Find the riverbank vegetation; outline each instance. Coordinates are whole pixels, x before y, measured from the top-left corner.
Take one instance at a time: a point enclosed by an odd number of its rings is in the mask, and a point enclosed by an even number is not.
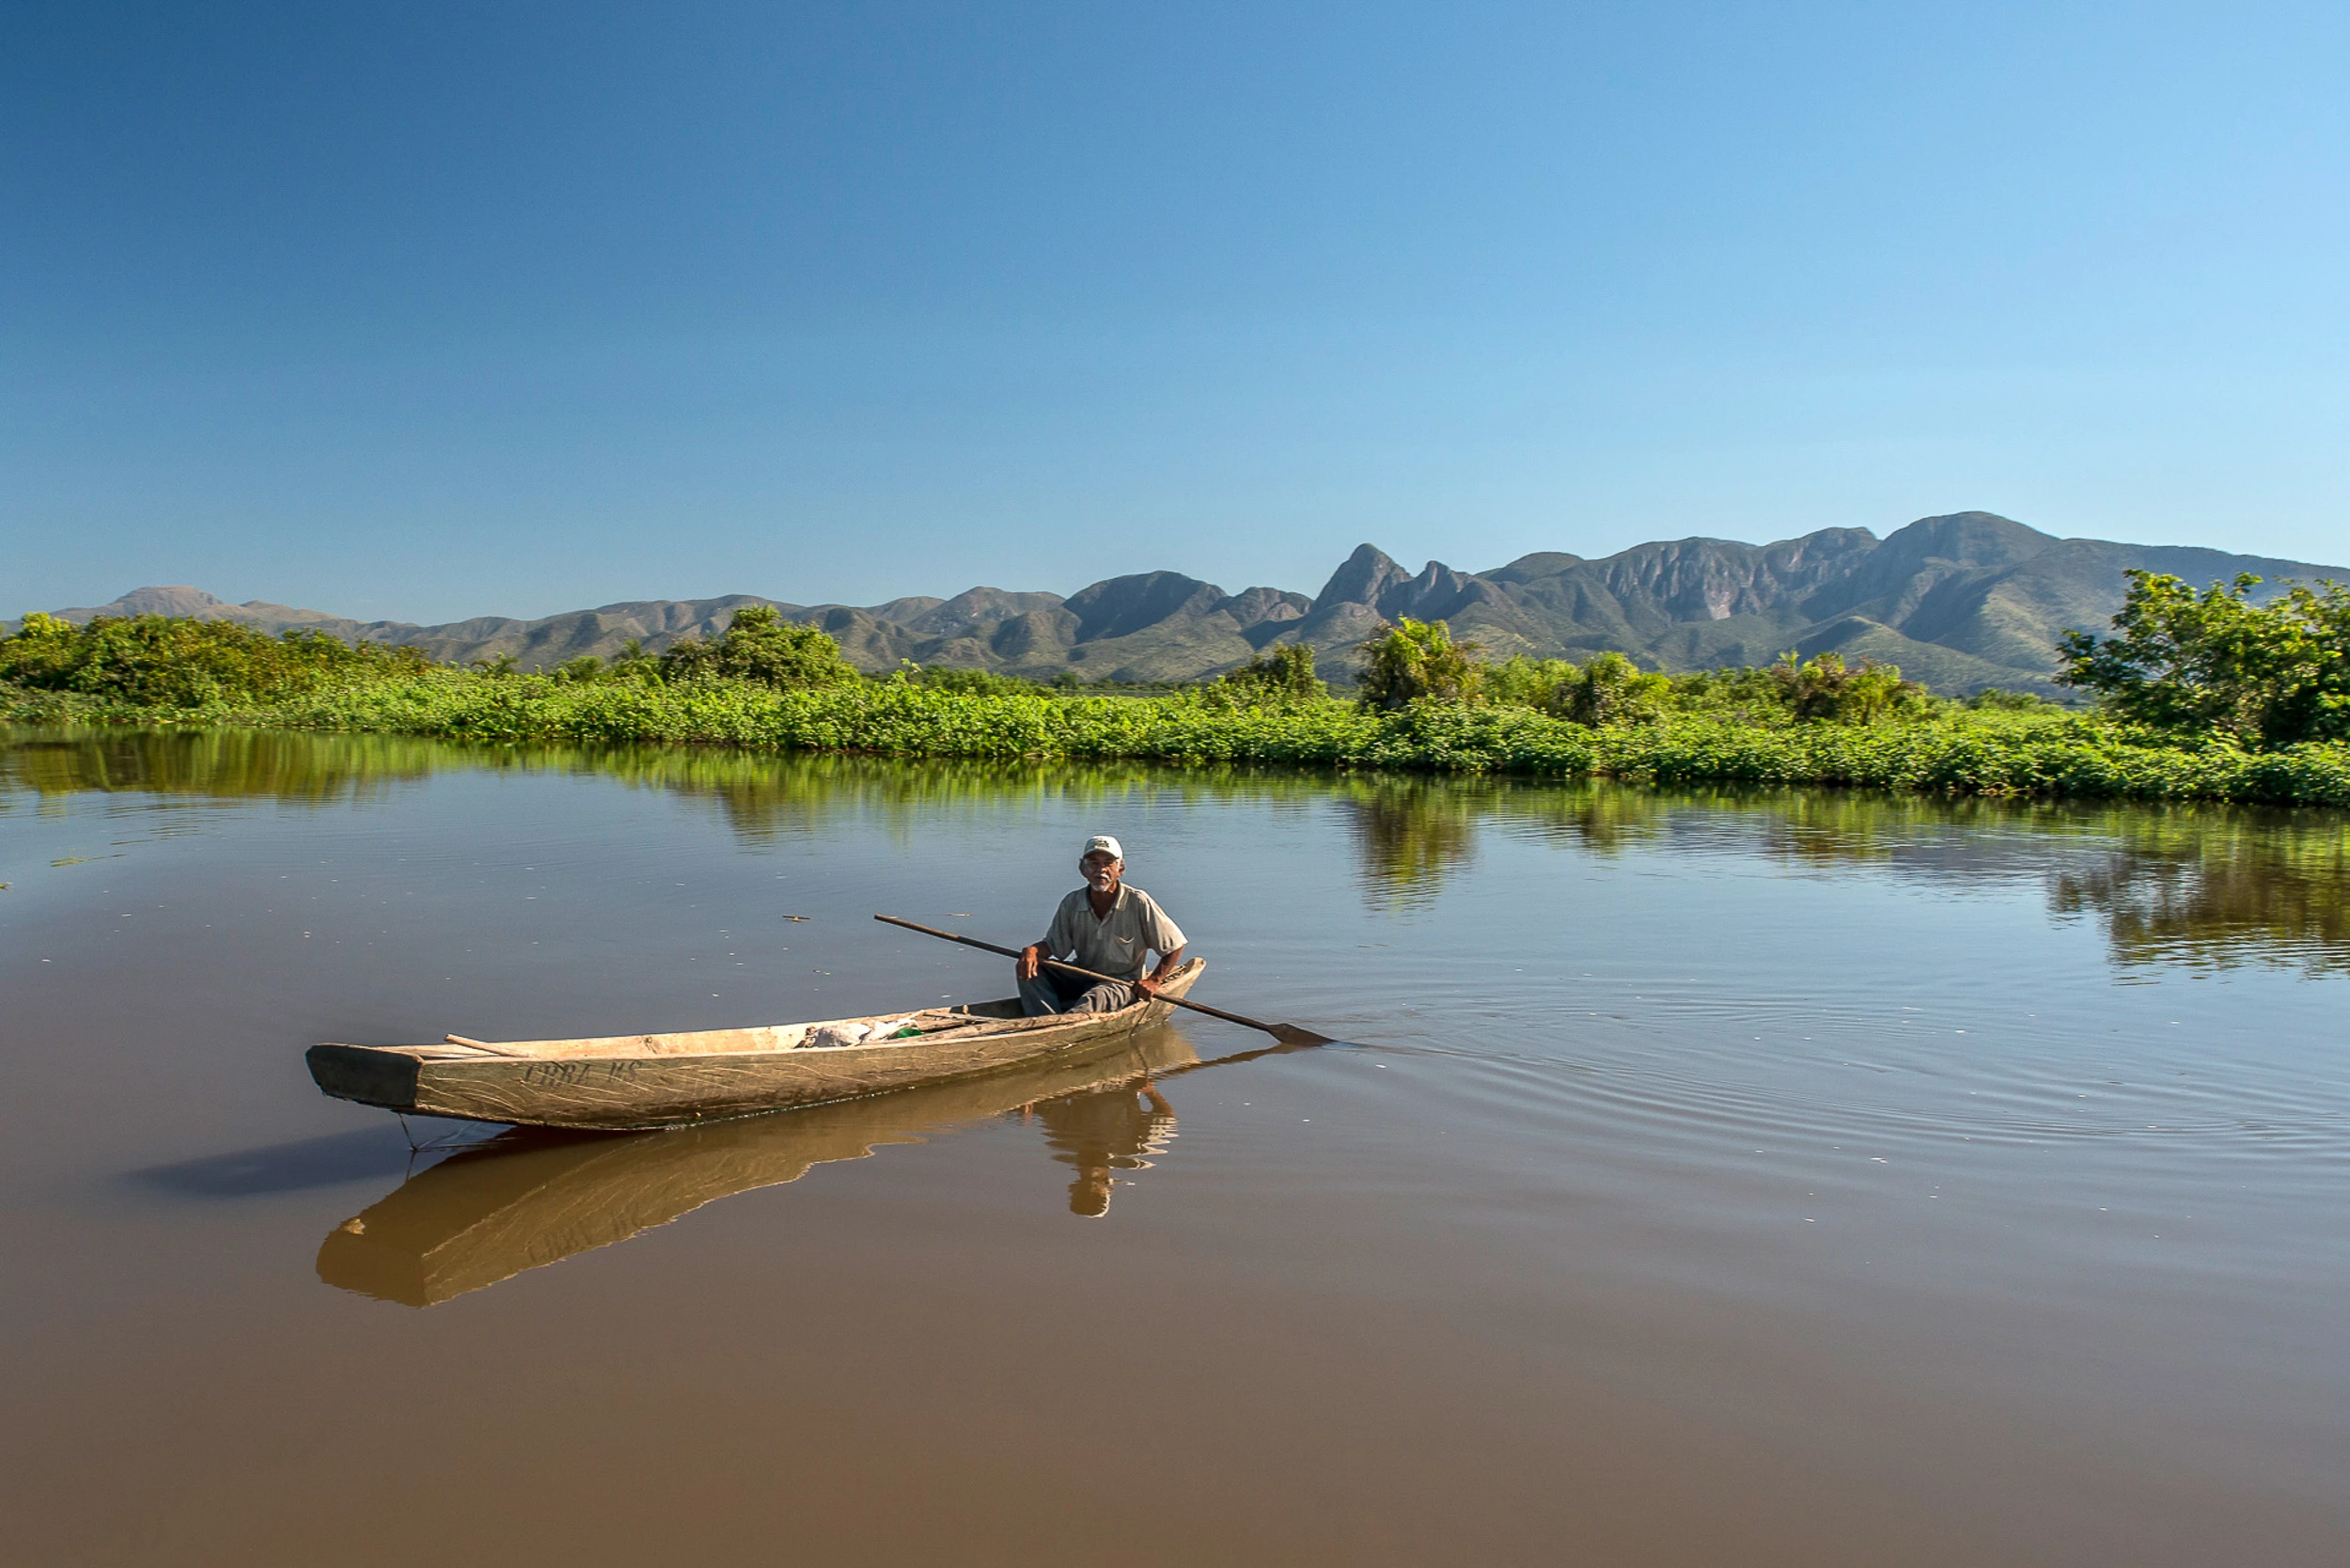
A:
[[[315,807],[393,799],[442,771],[588,776],[679,797],[715,813],[745,845],[835,836],[850,821],[904,829],[950,816],[993,821],[1008,800],[1081,802],[1113,816],[1144,799],[1253,805],[1315,803],[1344,814],[1363,896],[1385,908],[1424,904],[1472,865],[1496,825],[1517,839],[1573,844],[1602,857],[1676,837],[1699,823],[1718,840],[1728,832],[1764,862],[1831,875],[1862,871],[1939,887],[1974,885],[2010,894],[2037,876],[2052,914],[2103,927],[2116,959],[2219,966],[2250,964],[2350,974],[2350,819],[2335,814],[2196,801],[2151,803],[1705,783],[1623,786],[1606,779],[1510,780],[1477,775],[1195,766],[1174,771],[1130,758],[1075,762],[978,758],[897,759],[807,751],[785,754],[713,746],[470,744],[412,735],[220,728],[89,728],[14,733],[0,747],[0,808],[88,792]]]
[[[1442,623],[1400,622],[1369,644],[1353,697],[1332,696],[1304,647],[1278,648],[1214,681],[1150,693],[1027,682],[983,672],[903,669],[878,681],[854,670],[824,634],[751,607],[721,637],[523,675],[509,667],[436,667],[412,654],[295,632],[274,638],[227,623],[141,617],[72,625],[39,615],[0,644],[0,720],[20,723],[275,728],[599,745],[647,742],[934,757],[1111,760],[1610,777],[1663,783],[1834,784],[1955,792],[2350,804],[2350,599],[2331,585],[2253,605],[2241,584],[2201,595],[2171,579],[2137,574],[2111,638],[2068,635],[2060,680],[2101,698],[2097,711],[2073,711],[2013,692],[1939,698],[1887,666],[1790,654],[1770,666],[1662,675],[1611,652],[1588,659],[1481,661]]]

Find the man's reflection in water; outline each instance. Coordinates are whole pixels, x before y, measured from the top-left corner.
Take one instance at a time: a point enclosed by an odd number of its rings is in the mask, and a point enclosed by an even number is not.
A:
[[[1116,1170],[1150,1168],[1153,1155],[1162,1155],[1176,1134],[1177,1120],[1169,1104],[1148,1078],[1136,1083],[1036,1102],[1022,1108],[1023,1121],[1032,1116],[1042,1121],[1046,1142],[1056,1159],[1074,1168],[1078,1174],[1070,1186],[1070,1211],[1084,1217],[1102,1217],[1108,1211]]]

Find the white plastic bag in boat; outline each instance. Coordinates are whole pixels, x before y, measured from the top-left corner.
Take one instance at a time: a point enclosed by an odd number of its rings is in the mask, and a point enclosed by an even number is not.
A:
[[[870,1025],[859,1023],[830,1024],[814,1028],[802,1043],[800,1048],[839,1048],[883,1042],[914,1023],[910,1016],[879,1021]]]

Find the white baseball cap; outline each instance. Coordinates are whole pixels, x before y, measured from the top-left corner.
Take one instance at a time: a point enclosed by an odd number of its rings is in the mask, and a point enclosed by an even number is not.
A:
[[[1097,852],[1107,853],[1115,859],[1122,862],[1124,858],[1121,845],[1116,838],[1105,835],[1098,835],[1089,839],[1081,852],[1081,858]]]

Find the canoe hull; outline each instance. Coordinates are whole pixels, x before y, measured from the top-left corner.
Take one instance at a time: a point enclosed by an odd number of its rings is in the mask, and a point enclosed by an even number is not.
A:
[[[403,1113],[517,1125],[620,1131],[684,1125],[777,1109],[839,1101],[898,1089],[1089,1057],[1166,1022],[1172,1009],[1163,1000],[1106,1013],[1066,1015],[1064,1022],[1018,1024],[954,1038],[838,1047],[690,1055],[630,1053],[604,1056],[448,1055],[437,1047],[390,1047],[321,1043],[306,1058],[315,1083],[332,1096]],[[1202,965],[1195,959],[1164,988],[1177,996],[1187,990]]]

